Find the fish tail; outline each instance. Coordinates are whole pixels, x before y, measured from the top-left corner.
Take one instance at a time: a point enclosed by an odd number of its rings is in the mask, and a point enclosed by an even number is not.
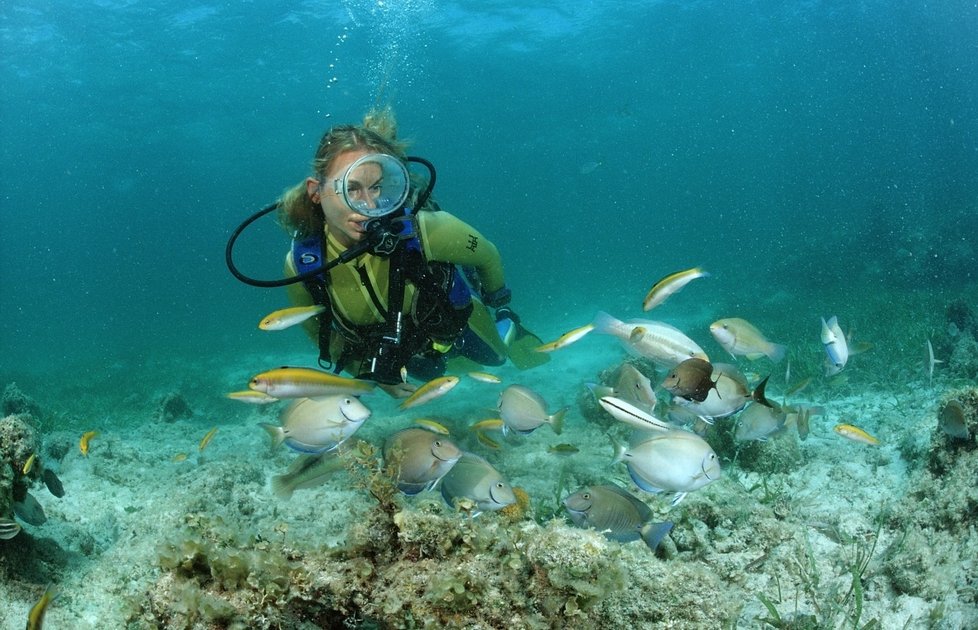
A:
[[[560,435],[562,431],[565,417],[570,407],[565,407],[550,416],[550,423],[556,435]]]
[[[614,452],[613,460],[611,464],[612,466],[621,462],[624,460],[624,454],[627,448],[623,445],[618,443],[614,438],[609,436]]]
[[[274,495],[280,499],[289,500],[293,494],[294,489],[290,483],[289,476],[287,475],[275,475],[271,481],[271,487]]]
[[[771,343],[767,353],[768,358],[775,364],[779,363],[785,357],[787,349],[784,344]]]
[[[644,524],[639,531],[642,539],[653,552],[654,552],[673,527],[674,523],[670,521],[660,522],[649,521]]]
[[[594,327],[594,331],[600,334],[614,334],[613,332],[616,326],[622,322],[604,311],[598,311],[591,323]]]
[[[755,401],[763,405],[773,409],[775,408],[773,404],[767,400],[765,394],[766,386],[771,375],[767,375],[758,385],[753,392],[751,398]]]
[[[285,439],[285,433],[281,426],[268,423],[259,423],[259,426],[266,431],[271,439],[271,448],[277,448]]]

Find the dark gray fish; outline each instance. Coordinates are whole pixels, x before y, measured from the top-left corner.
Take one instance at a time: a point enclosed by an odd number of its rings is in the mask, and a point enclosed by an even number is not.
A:
[[[42,475],[42,479],[50,493],[59,499],[66,494],[62,483],[56,474],[50,468],[44,468]]]
[[[21,520],[31,525],[38,526],[42,525],[46,522],[47,518],[41,505],[30,493],[27,493],[22,501],[13,503],[14,513]]]
[[[697,357],[693,357],[683,361],[671,370],[662,383],[662,387],[671,393],[695,402],[704,402],[711,390],[715,390],[720,397],[720,392],[717,386],[718,378],[712,381],[713,367],[710,362]]]
[[[652,522],[652,510],[647,505],[616,485],[609,484],[588,486],[569,496],[563,502],[573,522],[579,527],[596,529],[610,539],[625,542],[642,539],[650,549],[654,551],[673,526],[672,522]]]

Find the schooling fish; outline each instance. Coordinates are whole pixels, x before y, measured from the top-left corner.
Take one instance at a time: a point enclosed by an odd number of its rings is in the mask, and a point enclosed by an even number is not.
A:
[[[650,379],[643,374],[639,369],[632,364],[626,362],[621,365],[617,381],[614,387],[613,395],[624,400],[631,402],[637,406],[650,412],[654,411],[657,401]]]
[[[354,434],[370,416],[371,412],[358,398],[351,396],[334,395],[329,397],[299,399],[283,411],[280,417],[280,426],[267,423],[258,424],[271,436],[273,448],[284,442],[290,448],[300,453],[317,454],[333,450]]]
[[[542,345],[535,348],[535,352],[549,353],[572,344],[579,340],[589,333],[594,329],[594,325],[590,323],[574,329],[562,335],[554,341]]]
[[[495,468],[484,458],[465,451],[453,467],[443,478],[441,484],[441,492],[444,499],[450,506],[454,506],[459,499],[467,499],[474,502],[478,511],[493,511],[501,509],[516,502],[516,498],[511,486]]]
[[[43,619],[47,609],[50,604],[57,595],[57,589],[53,585],[49,585],[38,601],[29,612],[26,626],[26,630],[41,630],[43,623]]]
[[[265,316],[258,325],[260,329],[268,331],[276,331],[285,329],[294,326],[320,314],[326,310],[326,307],[321,305],[311,305],[293,307],[277,310]]]
[[[624,322],[604,312],[598,312],[593,322],[596,332],[617,337],[627,351],[634,356],[645,357],[660,366],[670,368],[691,357],[696,357],[708,360],[707,356],[700,346],[678,329],[666,323],[649,320],[635,319]]]
[[[368,393],[375,389],[376,384],[369,381],[348,378],[310,368],[294,367],[286,366],[258,374],[248,383],[251,390],[262,392],[276,398],[309,398],[341,394],[346,395],[358,395]]]
[[[478,371],[472,371],[468,372],[468,376],[473,379],[482,382],[486,383],[497,384],[501,382],[501,379],[497,376],[486,372]]]
[[[599,399],[599,405],[617,420],[634,428],[645,431],[667,431],[676,428],[626,401],[610,396],[606,396]]]
[[[832,316],[828,321],[821,317],[821,338],[826,354],[826,376],[832,376],[839,373],[845,366],[849,356],[848,341],[839,324],[836,316]]]
[[[541,396],[529,388],[521,385],[510,385],[501,392],[497,405],[500,417],[504,423],[503,431],[504,435],[511,430],[524,435],[531,433],[544,423],[550,424],[554,432],[559,435],[562,431],[564,418],[569,409],[565,407],[552,414],[547,413],[547,404]]]
[[[404,494],[413,495],[433,488],[456,463],[463,454],[455,443],[445,437],[422,428],[410,427],[396,432],[387,438],[383,447],[383,456],[386,466],[391,469],[398,487]]]
[[[664,432],[637,434],[628,448],[613,442],[615,449],[614,463],[624,462],[635,484],[644,491],[652,493],[666,492],[677,493],[671,504],[677,505],[687,493],[703,487],[719,478],[721,471],[718,457],[709,444],[698,435],[684,430],[673,430]]]
[[[456,376],[449,375],[435,378],[421,386],[400,404],[399,408],[403,410],[415,407],[442,396],[452,389],[458,384],[460,379]]]
[[[782,360],[786,352],[786,346],[771,342],[752,324],[746,320],[739,318],[725,318],[715,321],[710,327],[711,333],[719,344],[733,356],[744,356],[752,361],[766,355],[772,362],[777,363]]]
[[[344,469],[344,460],[342,455],[357,447],[352,445],[359,444],[359,440],[349,440],[340,445],[336,450],[314,455],[300,455],[284,473],[271,477],[271,487],[274,495],[282,499],[289,499],[295,490],[314,487],[321,485],[331,478],[336,472]]]
[[[766,441],[768,437],[784,428],[788,415],[784,408],[777,406],[773,408],[756,403],[752,403],[747,406],[737,419],[737,425],[734,435],[735,441]]]
[[[853,425],[847,424],[839,424],[834,427],[834,431],[838,434],[848,439],[858,442],[874,446],[878,446],[880,442],[879,440],[865,431]]]
[[[646,296],[643,302],[643,311],[649,311],[660,305],[669,297],[678,292],[695,279],[709,276],[710,274],[699,267],[694,268],[670,274],[657,281],[652,287]]]
[[[615,484],[587,486],[564,499],[563,503],[575,525],[582,528],[593,528],[610,539],[625,542],[642,539],[653,552],[674,525],[670,522],[654,522],[652,511],[646,504]]]
[[[717,386],[717,380],[710,380],[713,373],[713,366],[707,361],[697,358],[690,358],[679,364],[668,373],[662,384],[663,388],[675,395],[697,402],[703,402],[712,390],[717,391],[717,395],[720,396]]]
[[[245,390],[228,393],[226,396],[227,398],[250,404],[259,405],[263,405],[280,401],[279,399],[260,391],[250,390]]]
[[[753,400],[767,406],[773,406],[766,398],[765,394],[768,378],[763,379],[752,392],[746,378],[743,374],[735,365],[722,363],[713,364],[716,380],[716,389],[709,392],[708,396],[701,402],[697,402],[678,396],[673,396],[673,402],[683,407],[700,417],[714,419],[726,417],[743,409],[749,401]]]

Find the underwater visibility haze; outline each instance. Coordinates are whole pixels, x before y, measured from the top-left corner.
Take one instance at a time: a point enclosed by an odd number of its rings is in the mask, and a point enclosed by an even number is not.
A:
[[[40,600],[49,627],[419,627],[540,628],[791,627],[978,627],[978,388],[978,10],[974,2],[626,1],[616,2],[377,0],[224,3],[6,0],[0,4],[0,478],[0,623],[20,628]],[[299,329],[261,330],[258,321],[288,304],[285,291],[242,285],[227,270],[224,245],[235,226],[311,174],[311,160],[324,131],[389,105],[411,153],[435,164],[437,202],[496,243],[522,324],[550,345],[544,365],[455,372],[432,399],[402,406],[381,392],[337,389],[323,406],[247,405],[227,398],[260,373],[285,365],[316,367],[317,349]],[[234,259],[249,276],[279,278],[290,236],[269,216],[241,235]],[[455,468],[430,478],[404,464],[392,476],[390,443],[445,442]],[[694,365],[669,355],[658,334],[681,346]],[[331,417],[326,434],[309,429],[317,413]]]

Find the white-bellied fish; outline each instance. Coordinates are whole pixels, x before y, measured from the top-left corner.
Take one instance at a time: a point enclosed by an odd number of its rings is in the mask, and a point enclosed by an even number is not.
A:
[[[716,378],[716,389],[710,391],[704,401],[698,402],[678,396],[673,396],[673,402],[702,418],[716,419],[726,417],[743,409],[749,401],[753,400],[767,406],[773,406],[765,397],[766,384],[769,379],[765,378],[752,392],[746,378],[736,365],[716,362],[713,366],[713,373]]]
[[[966,440],[970,439],[970,433],[968,427],[964,408],[958,400],[950,399],[942,407],[939,413],[938,422],[940,428],[944,433],[953,438],[962,440]]]
[[[550,424],[555,433],[559,435],[562,430],[564,418],[568,410],[567,406],[552,414],[547,413],[547,404],[541,396],[530,388],[520,385],[510,385],[501,392],[497,404],[500,417],[504,424],[503,431],[504,435],[511,430],[524,435],[531,433],[543,424]]]
[[[260,329],[268,331],[277,331],[286,329],[301,323],[325,311],[327,307],[320,305],[312,305],[308,306],[303,306],[291,307],[277,310],[265,316],[258,325]]]
[[[399,408],[403,410],[418,406],[442,396],[446,394],[458,384],[460,379],[456,376],[452,375],[448,375],[435,378],[422,385],[400,404]]]
[[[679,396],[695,402],[703,402],[712,390],[716,391],[717,381],[712,379],[713,367],[710,362],[697,358],[689,358],[670,370],[662,383],[662,387],[674,395]]]
[[[383,448],[383,456],[386,465],[395,479],[398,487],[404,494],[413,495],[433,488],[456,463],[462,455],[462,451],[450,439],[422,428],[410,427],[391,434],[385,441]]]
[[[290,448],[298,452],[309,454],[328,452],[336,448],[355,433],[370,416],[372,412],[355,396],[334,395],[325,397],[300,399],[295,401],[280,414],[280,426],[267,423],[258,424],[271,436],[273,448],[284,442]]]
[[[710,327],[711,334],[722,347],[733,356],[744,356],[752,361],[766,355],[772,362],[777,363],[782,360],[786,352],[786,346],[771,342],[753,324],[741,318],[724,318],[714,322]]]
[[[624,400],[610,396],[606,396],[599,399],[599,405],[617,420],[634,428],[646,431],[667,431],[676,428]]]
[[[468,499],[474,503],[478,511],[496,511],[516,502],[516,497],[510,484],[506,481],[498,470],[482,457],[468,452],[464,452],[449,472],[444,475],[441,484],[441,492],[444,499],[450,506],[454,506],[459,499]]]
[[[589,333],[594,329],[594,324],[590,323],[574,329],[562,335],[554,341],[542,345],[535,348],[535,352],[549,353],[572,344],[579,340]]]
[[[788,415],[785,409],[779,406],[769,407],[755,402],[748,405],[738,417],[734,437],[735,441],[766,441],[769,437],[784,428]]]
[[[871,435],[862,429],[853,425],[844,423],[838,424],[834,427],[834,431],[838,434],[850,440],[873,446],[877,446],[881,443],[877,438]]]
[[[277,398],[309,398],[334,395],[358,395],[368,393],[374,390],[377,385],[373,382],[345,377],[310,368],[284,366],[261,373],[253,377],[249,383],[249,388]]]
[[[696,279],[709,276],[710,274],[699,267],[693,268],[670,274],[662,278],[654,284],[646,296],[643,302],[643,311],[649,311],[660,305],[669,297],[678,292],[688,284]]]
[[[468,376],[474,380],[485,383],[496,384],[500,383],[501,379],[497,376],[483,371],[472,371],[468,372]]]
[[[828,321],[821,317],[821,330],[820,337],[826,353],[825,371],[827,376],[833,376],[841,371],[845,366],[849,356],[848,341],[839,324],[836,316],[832,316]]]
[[[450,435],[450,430],[445,425],[430,418],[420,418],[413,421],[419,426],[442,435]]]
[[[680,330],[666,323],[649,320],[635,319],[624,322],[604,312],[598,312],[593,322],[595,332],[616,337],[630,354],[647,358],[660,366],[670,368],[689,358],[697,357],[706,360],[710,360],[702,348]]]
[[[582,528],[593,528],[610,539],[622,542],[627,542],[642,539],[653,552],[674,525],[670,522],[654,522],[652,510],[644,503],[625,490],[616,485],[608,484],[587,486],[570,495],[564,499],[563,503],[575,525]]]
[[[263,392],[249,389],[245,390],[227,393],[226,398],[249,404],[262,405],[278,402],[280,400]]]
[[[634,483],[644,491],[652,493],[668,492],[677,494],[671,504],[677,505],[687,493],[703,487],[719,478],[721,471],[718,457],[708,443],[696,434],[683,430],[636,434],[627,448],[615,443],[615,455],[613,463],[624,462]]]

